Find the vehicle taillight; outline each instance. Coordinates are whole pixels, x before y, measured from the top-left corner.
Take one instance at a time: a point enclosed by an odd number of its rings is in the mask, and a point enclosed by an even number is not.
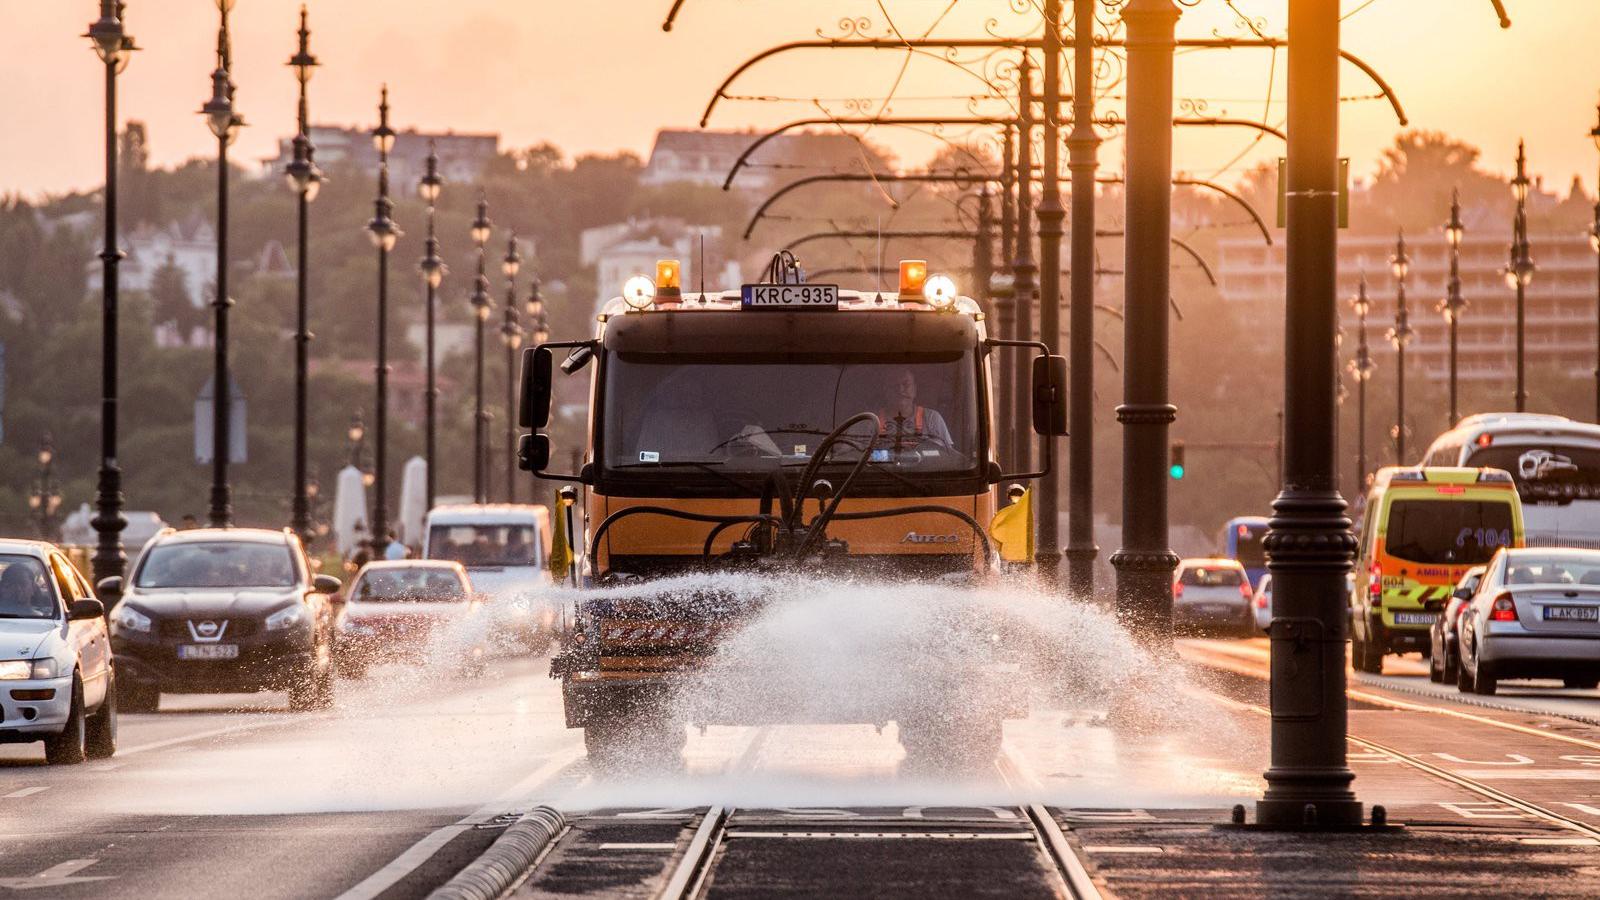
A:
[[[1266,593],[1263,593],[1255,599],[1255,606],[1260,609],[1264,609],[1268,607],[1269,598]]]
[[[1374,562],[1369,571],[1369,578],[1368,591],[1370,604],[1375,607],[1381,606],[1382,600],[1382,578],[1381,567]]]
[[[1518,618],[1514,601],[1511,592],[1503,592],[1494,599],[1489,617],[1490,621],[1517,621]]]
[[[1239,584],[1240,592],[1244,599],[1248,601],[1252,599],[1252,592],[1250,586],[1247,581]]]
[[[1182,597],[1183,591],[1183,583],[1180,581],[1175,581],[1173,587],[1173,593],[1174,599],[1178,599]]]

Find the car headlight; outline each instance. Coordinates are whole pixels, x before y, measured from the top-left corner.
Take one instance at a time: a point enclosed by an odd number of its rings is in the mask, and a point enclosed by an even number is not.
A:
[[[119,604],[112,613],[111,620],[113,625],[120,628],[140,632],[150,632],[152,628],[152,619],[141,612],[125,604]]]
[[[60,668],[57,659],[48,657],[33,660],[31,667],[31,678],[38,679],[54,678],[60,676]]]
[[[0,660],[0,680],[20,680],[32,678],[33,664],[28,660],[19,660]]]
[[[306,620],[302,606],[294,605],[281,610],[267,617],[265,621],[265,626],[268,631],[282,630],[292,628]]]

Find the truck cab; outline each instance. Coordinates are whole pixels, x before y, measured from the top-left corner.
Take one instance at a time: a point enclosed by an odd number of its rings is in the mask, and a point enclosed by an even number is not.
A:
[[[994,558],[985,527],[997,509],[997,484],[1044,473],[1005,473],[997,458],[991,359],[1001,349],[1034,351],[1034,428],[1043,435],[1065,433],[1064,360],[1042,354],[1044,344],[990,339],[980,306],[920,261],[902,262],[899,292],[855,291],[805,282],[779,255],[764,282],[726,291],[685,293],[675,260],[659,263],[656,278],[636,277],[601,311],[593,338],[532,347],[524,355],[522,425],[537,430],[548,425],[557,349],[568,353],[559,367],[568,377],[589,369],[589,412],[580,470],[551,472],[550,436],[536,431],[522,437],[521,464],[542,478],[582,484],[574,546],[587,587],[599,589],[567,608],[562,649],[553,657],[552,676],[563,680],[567,725],[584,729],[591,754],[603,754],[623,732],[649,731],[652,746],[681,746],[682,722],[653,722],[665,690],[715,653],[717,636],[751,614],[755,598],[718,598],[715,603],[651,594],[650,582],[690,573],[803,570],[831,576],[968,582],[984,578]],[[859,710],[850,722],[900,721],[902,736],[913,730],[891,710]],[[751,709],[744,724],[782,716],[782,711]]]

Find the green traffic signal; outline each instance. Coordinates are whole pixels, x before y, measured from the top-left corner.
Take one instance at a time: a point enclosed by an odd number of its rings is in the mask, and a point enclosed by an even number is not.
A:
[[[1185,459],[1185,445],[1183,441],[1175,441],[1170,445],[1169,464],[1169,476],[1174,480],[1180,480],[1184,478],[1186,472]]]
[[[1169,467],[1169,473],[1172,479],[1176,480],[1180,480],[1184,477],[1185,471],[1184,465],[1174,464]]]

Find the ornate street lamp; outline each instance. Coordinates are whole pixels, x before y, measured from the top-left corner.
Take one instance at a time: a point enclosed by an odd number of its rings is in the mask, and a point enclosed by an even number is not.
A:
[[[123,576],[126,559],[121,547],[120,534],[127,524],[122,509],[121,474],[117,459],[119,263],[124,254],[118,249],[116,78],[126,67],[132,52],[138,49],[124,28],[124,4],[109,0],[101,0],[99,19],[91,23],[86,34],[104,67],[105,135],[104,241],[100,257],[102,263],[101,448],[96,497],[97,514],[91,522],[98,536],[92,567],[96,583],[105,578]]]
[[[1448,327],[1449,351],[1449,415],[1448,426],[1453,428],[1458,420],[1458,333],[1459,319],[1467,304],[1461,296],[1459,270],[1459,253],[1464,234],[1464,228],[1461,221],[1458,191],[1453,190],[1450,217],[1443,229],[1449,250],[1449,274],[1446,297],[1436,307],[1443,315]]]
[[[1600,186],[1597,186],[1597,201],[1594,208],[1594,218],[1588,235],[1591,248],[1596,255],[1597,261],[1596,328],[1596,365],[1595,369],[1596,383],[1596,421],[1600,423]],[[1596,104],[1597,125],[1589,132],[1597,150],[1600,150],[1600,104]]]
[[[427,463],[425,485],[425,505],[429,510],[434,506],[436,493],[436,406],[438,393],[436,385],[436,293],[448,269],[438,255],[438,243],[435,232],[435,207],[442,190],[443,181],[438,172],[438,160],[434,144],[430,142],[425,174],[419,181],[418,194],[427,206],[425,255],[419,264],[425,289],[425,455]]]
[[[1350,301],[1358,319],[1356,356],[1347,364],[1347,370],[1357,385],[1357,411],[1358,425],[1357,432],[1358,494],[1364,493],[1367,474],[1366,435],[1366,387],[1375,369],[1367,338],[1367,319],[1371,307],[1364,272],[1360,278],[1357,296]]]
[[[58,484],[53,476],[53,443],[51,435],[47,431],[43,436],[37,456],[39,472],[28,500],[29,506],[35,517],[38,533],[43,540],[53,542],[59,540],[56,516],[62,501]]]
[[[471,225],[470,234],[478,249],[477,273],[471,298],[475,321],[475,395],[473,467],[474,479],[474,499],[476,503],[487,503],[485,456],[487,450],[486,439],[486,413],[484,403],[484,328],[492,307],[486,270],[486,244],[492,233],[492,224],[488,217],[487,199],[480,193],[477,214]]]
[[[381,91],[379,126],[372,132],[374,146],[379,155],[378,197],[375,202],[375,217],[366,225],[378,254],[377,340],[375,368],[376,396],[374,476],[375,491],[370,533],[374,559],[381,559],[388,543],[386,448],[387,428],[387,384],[389,368],[387,362],[387,312],[388,256],[402,233],[391,218],[393,204],[389,197],[388,154],[393,148],[395,133],[390,126],[386,84]]]
[[[231,491],[227,478],[231,453],[230,432],[231,383],[228,360],[228,310],[232,303],[227,293],[229,168],[227,150],[245,123],[234,107],[234,86],[230,79],[231,43],[228,27],[228,17],[235,0],[217,0],[220,17],[217,48],[217,67],[212,74],[213,94],[200,110],[218,143],[217,254],[213,305],[215,313],[214,335],[212,481],[208,522],[214,527],[226,527],[231,524]]]
[[[502,270],[506,277],[506,296],[501,327],[502,340],[506,351],[506,397],[504,429],[506,446],[505,465],[506,487],[505,492],[508,503],[515,503],[516,444],[517,438],[514,409],[517,376],[516,367],[517,352],[523,340],[523,331],[518,321],[515,279],[520,269],[522,260],[515,230],[510,235],[506,254],[502,262]]]
[[[291,527],[308,545],[316,536],[312,527],[307,468],[308,419],[308,353],[312,335],[309,329],[308,302],[309,204],[315,199],[323,178],[315,164],[309,130],[307,85],[318,60],[310,52],[307,8],[301,5],[298,52],[286,63],[294,68],[299,88],[296,135],[293,141],[293,158],[285,170],[286,181],[297,198],[297,229],[298,241],[296,297],[295,380],[293,487],[291,503]]]
[[[1387,332],[1387,337],[1396,350],[1397,358],[1397,419],[1392,433],[1395,443],[1397,464],[1405,466],[1405,442],[1406,436],[1405,413],[1405,350],[1413,336],[1406,304],[1405,283],[1409,268],[1410,260],[1406,252],[1402,230],[1398,238],[1395,255],[1391,259],[1391,271],[1396,281],[1397,301],[1394,324]]]
[[[1519,141],[1515,176],[1511,183],[1516,206],[1508,264],[1502,271],[1507,284],[1516,294],[1516,324],[1515,365],[1516,372],[1515,409],[1519,412],[1525,411],[1527,398],[1525,355],[1525,294],[1535,268],[1530,256],[1530,249],[1527,236],[1526,203],[1531,183],[1527,176],[1524,143]]]

